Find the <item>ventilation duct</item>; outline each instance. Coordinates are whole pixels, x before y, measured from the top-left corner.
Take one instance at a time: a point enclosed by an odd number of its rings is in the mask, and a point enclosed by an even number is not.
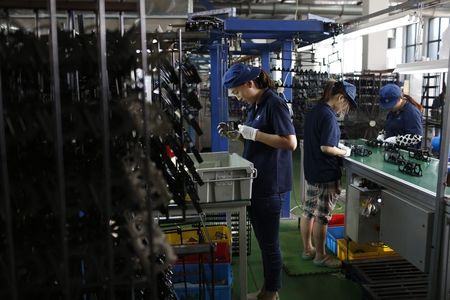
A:
[[[260,14],[278,15],[281,14],[293,14],[297,11],[298,14],[314,14],[322,16],[330,16],[337,17],[345,15],[352,16],[362,16],[362,6],[344,5],[309,5],[281,3],[255,4],[257,3],[243,4],[214,3],[215,9],[221,8],[236,7],[237,13],[241,15]]]

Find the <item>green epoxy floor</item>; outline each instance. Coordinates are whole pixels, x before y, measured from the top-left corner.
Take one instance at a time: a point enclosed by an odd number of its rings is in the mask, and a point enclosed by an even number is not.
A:
[[[282,288],[279,292],[281,300],[287,300],[305,299],[318,300],[322,299],[343,300],[351,300],[362,299],[362,291],[360,286],[344,277],[343,273],[305,275],[301,276],[289,276],[283,269]],[[258,291],[261,287],[263,275],[260,252],[254,237],[252,235],[251,254],[248,258],[248,265],[247,269],[248,275],[248,291],[249,293]],[[239,269],[238,258],[234,256],[233,263],[233,299],[239,299]],[[297,224],[297,220],[283,220],[281,225],[283,229],[296,230]],[[301,250],[299,248],[299,260]]]
[[[362,291],[360,286],[352,281],[346,279],[343,273],[329,274],[319,274],[299,276],[289,276],[283,270],[282,287],[279,293],[281,300],[318,300],[322,299],[339,300],[345,300],[362,299]],[[251,254],[248,258],[248,264],[247,268],[248,276],[248,289],[249,293],[258,291],[261,286],[263,276],[260,252],[256,240],[252,234],[252,249]],[[297,217],[300,213],[298,206],[300,202],[299,195],[300,153],[297,149],[294,153],[294,187],[291,197],[291,208],[292,218],[289,220],[282,220],[282,224],[283,228],[289,227],[293,230],[297,230]],[[239,272],[238,257],[233,258],[233,299],[239,299]],[[299,257],[301,250],[299,248]]]

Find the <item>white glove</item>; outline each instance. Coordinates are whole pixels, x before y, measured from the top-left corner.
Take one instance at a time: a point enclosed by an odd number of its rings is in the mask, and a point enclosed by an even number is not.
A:
[[[385,138],[384,135],[385,134],[379,134],[376,138],[376,140],[381,141],[383,142]]]
[[[339,142],[338,144],[338,148],[342,149],[342,148],[346,147],[344,144]]]
[[[383,141],[386,143],[392,144],[396,144],[396,136],[392,136],[392,137],[387,138]]]
[[[244,139],[248,139],[254,141],[255,141],[256,136],[258,129],[253,128],[249,126],[243,125],[238,125],[239,132],[242,136]]]
[[[343,146],[339,147],[339,148],[346,151],[344,155],[345,157],[349,157],[351,154],[352,149],[351,148],[341,144]]]

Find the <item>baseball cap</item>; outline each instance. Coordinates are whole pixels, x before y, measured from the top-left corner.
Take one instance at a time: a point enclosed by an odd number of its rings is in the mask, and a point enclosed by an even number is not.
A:
[[[351,104],[353,107],[357,107],[356,96],[356,89],[355,85],[345,81],[342,81],[343,86],[346,94],[347,99]]]
[[[398,85],[390,83],[391,84],[387,84],[380,89],[379,96],[380,96],[379,101],[380,106],[382,109],[389,110],[393,108],[398,101],[398,100],[401,96],[402,93],[400,88]]]
[[[242,85],[247,82],[256,79],[259,75],[262,69],[255,67],[250,66],[240,63],[233,65],[228,69],[224,75],[223,82],[223,86],[228,89],[236,87]]]

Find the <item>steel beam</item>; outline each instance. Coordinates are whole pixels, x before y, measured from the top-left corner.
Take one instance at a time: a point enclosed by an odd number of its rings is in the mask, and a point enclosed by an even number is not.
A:
[[[57,21],[56,16],[56,0],[48,0],[49,11],[50,31],[49,44],[51,79],[52,84],[51,88],[53,104],[53,114],[55,126],[55,133],[54,144],[56,156],[56,174],[57,186],[56,201],[59,205],[59,225],[61,244],[61,257],[60,268],[62,279],[60,277],[63,299],[70,299],[70,287],[69,264],[67,228],[66,213],[66,195],[64,163],[62,125],[62,118],[61,107],[59,65]]]
[[[25,0],[21,1],[13,0],[2,0],[0,4],[0,8],[13,9],[39,9],[48,10],[48,1],[44,0]],[[70,1],[66,0],[57,0],[56,3],[56,10],[70,10],[93,11],[97,11],[98,7],[95,1],[90,2],[79,0]],[[128,2],[107,1],[105,4],[105,10],[110,11],[137,12],[136,2]]]
[[[222,79],[223,75],[227,69],[227,46],[220,44],[214,44],[211,48],[210,52],[211,62],[210,88],[211,110],[211,149],[213,152],[220,151],[228,151],[228,140],[218,135],[217,128],[219,122],[226,121],[228,120],[228,102],[227,93],[222,84]]]
[[[447,159],[449,151],[450,135],[450,110],[449,105],[444,105],[442,120],[443,120],[440,147],[440,154],[439,168],[436,192],[436,203],[434,219],[433,240],[431,252],[431,256],[430,287],[428,299],[448,299],[449,291],[448,275],[449,275],[448,265],[449,253],[448,254],[449,235],[445,235],[445,230],[449,225],[448,214],[447,216],[445,210],[449,200],[446,197],[445,192],[448,173],[448,163]],[[447,104],[450,100],[450,89],[447,88],[445,98]],[[450,82],[450,73],[447,73],[447,82]],[[450,67],[450,59],[449,61],[449,69]]]
[[[322,21],[314,20],[306,20],[302,21],[290,20],[264,20],[248,19],[230,18],[224,20],[224,31],[230,33],[234,32],[257,33],[263,33],[267,34],[274,33],[279,33],[281,32],[290,33],[294,35],[300,32],[305,33],[313,32],[318,33],[324,33],[324,26]]]

